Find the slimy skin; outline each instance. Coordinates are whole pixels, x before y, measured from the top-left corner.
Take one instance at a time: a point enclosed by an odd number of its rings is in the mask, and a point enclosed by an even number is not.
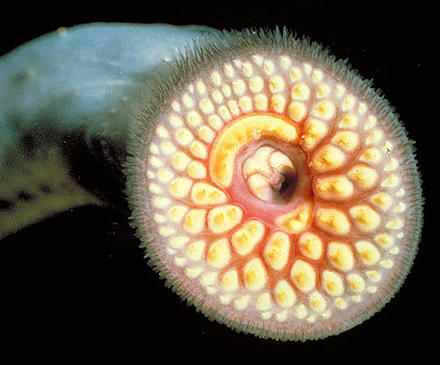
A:
[[[399,289],[409,271],[417,249],[422,221],[422,201],[420,183],[412,143],[386,100],[344,62],[338,61],[318,45],[295,38],[286,31],[258,32],[246,31],[210,33],[158,73],[148,75],[148,93],[144,93],[136,115],[128,111],[124,170],[127,197],[132,213],[132,221],[151,265],[174,291],[208,317],[237,330],[265,338],[288,340],[318,339],[337,334],[359,324],[381,309]],[[121,138],[106,136],[110,145]]]
[[[203,33],[215,31],[203,26],[178,27],[161,24],[150,25],[115,23],[94,23],[58,30],[38,38],[17,48],[0,59],[0,238],[53,214],[86,204],[109,205],[120,210],[126,206],[124,193],[125,179],[123,172],[130,120],[136,117],[142,101],[148,98],[152,75],[157,74],[185,47],[191,47]]]

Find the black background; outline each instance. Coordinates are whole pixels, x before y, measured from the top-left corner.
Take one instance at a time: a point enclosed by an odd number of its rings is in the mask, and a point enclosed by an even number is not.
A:
[[[94,207],[79,208],[46,220],[0,241],[0,331],[5,337],[0,342],[0,359],[9,350],[17,360],[30,356],[36,359],[70,360],[102,360],[122,355],[125,364],[133,355],[143,362],[177,360],[216,363],[240,357],[244,360],[284,361],[290,363],[352,362],[364,359],[371,363],[382,359],[399,361],[413,355],[424,356],[434,349],[430,342],[437,332],[431,330],[437,320],[438,271],[427,262],[433,255],[431,247],[438,244],[438,240],[433,241],[430,212],[433,204],[432,190],[438,163],[432,168],[436,158],[433,141],[437,135],[438,113],[429,82],[438,79],[435,69],[429,69],[426,60],[431,58],[436,42],[430,28],[434,24],[431,15],[437,10],[422,2],[394,2],[280,1],[246,3],[237,0],[234,4],[222,2],[182,3],[156,2],[88,4],[59,2],[52,5],[35,5],[13,4],[10,10],[0,12],[0,55],[21,44],[57,28],[98,21],[134,22],[141,23],[202,24],[218,28],[268,27],[284,26],[328,46],[338,58],[347,59],[365,78],[374,80],[374,85],[381,90],[400,115],[411,138],[416,141],[419,163],[424,183],[425,219],[422,242],[411,273],[397,295],[385,308],[363,324],[336,337],[302,343],[261,340],[251,335],[239,334],[205,318],[171,292],[147,264],[123,212]]]

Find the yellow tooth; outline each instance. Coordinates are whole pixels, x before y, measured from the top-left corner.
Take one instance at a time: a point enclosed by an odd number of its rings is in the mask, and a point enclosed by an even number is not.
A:
[[[190,162],[191,162],[191,158],[190,158],[184,153],[180,151],[173,156],[172,161],[173,166],[176,170],[180,171],[184,171],[187,167]]]
[[[211,128],[206,125],[202,125],[204,126],[200,127],[198,135],[199,135],[200,139],[201,139],[209,144],[213,141],[215,137],[215,133]]]
[[[299,100],[304,101],[309,99],[310,93],[310,89],[307,84],[303,83],[297,83],[299,84],[295,84],[292,88],[291,94],[291,98],[295,100]]]
[[[224,99],[223,95],[219,89],[217,89],[213,91],[211,95],[214,101],[218,104],[220,104]]]
[[[402,228],[404,224],[403,220],[400,219],[400,218],[396,218],[387,222],[386,227],[387,228],[395,230],[398,230]]]
[[[314,69],[312,75],[313,73],[313,82],[316,83],[320,82],[322,80],[323,76],[323,72],[321,70],[317,69]]]
[[[254,104],[256,109],[260,111],[266,111],[268,107],[268,99],[266,95],[261,93],[254,96]]]
[[[350,270],[354,265],[354,259],[353,252],[347,244],[336,242],[332,242],[328,245],[327,256],[332,264],[337,268],[341,270],[346,271]]]
[[[322,98],[327,97],[330,93],[330,89],[329,85],[325,84],[319,84],[316,92],[316,96],[319,98]]]
[[[308,263],[298,258],[293,265],[290,274],[291,278],[293,282],[300,290],[304,292],[308,292],[315,288],[316,282],[316,275],[315,271],[312,266]]]
[[[206,210],[202,209],[191,209],[186,215],[183,222],[183,226],[186,231],[194,234],[202,232],[205,227],[205,224]]]
[[[248,158],[243,165],[243,172],[246,177],[257,172],[267,176],[270,176],[272,173],[269,163],[269,159],[274,149],[268,146],[264,146],[257,149],[255,153]]]
[[[212,209],[208,215],[208,225],[212,232],[217,233],[224,233],[228,231],[234,227],[239,224],[243,216],[243,210],[237,206],[231,205],[224,205]]]
[[[309,150],[315,147],[323,138],[327,134],[328,129],[325,123],[317,119],[309,118],[305,125],[305,129],[303,134],[301,138],[302,138],[302,144],[304,148]]]
[[[336,306],[340,309],[345,309],[349,306],[348,305],[347,301],[343,298],[336,298],[335,302]]]
[[[156,156],[152,156],[149,160],[150,164],[151,165],[155,168],[158,168],[163,166],[163,162],[157,157]]]
[[[302,121],[305,117],[307,114],[307,108],[305,104],[301,102],[297,101],[294,101],[289,104],[288,111],[288,115],[293,121],[298,122]]]
[[[222,92],[224,95],[224,96],[228,98],[231,97],[232,93],[232,91],[229,85],[225,84],[223,84],[221,88]]]
[[[162,214],[155,213],[153,217],[153,219],[154,219],[156,223],[163,223],[167,221],[165,220],[167,220],[165,216],[161,215]]]
[[[366,120],[364,125],[364,129],[367,130],[368,130],[376,126],[377,122],[377,118],[375,116],[371,115],[369,115]]]
[[[216,241],[211,244],[208,250],[206,259],[209,265],[215,268],[221,268],[227,265],[230,259],[230,255],[229,242],[225,237]]]
[[[391,175],[382,181],[381,186],[384,187],[395,187],[399,184],[400,180],[401,179],[397,176],[393,174],[391,174]]]
[[[325,172],[333,170],[338,168],[345,164],[346,158],[345,154],[338,148],[334,146],[330,145],[325,145],[317,151],[313,157],[310,163],[311,168],[318,172]]]
[[[279,306],[283,307],[284,308],[292,307],[296,300],[296,295],[293,289],[290,285],[286,280],[280,280],[276,285],[274,289],[274,295]]]
[[[249,62],[244,62],[243,65],[243,72],[246,77],[250,77],[252,76],[254,71],[253,68],[252,64]]]
[[[324,311],[327,305],[325,298],[318,292],[316,291],[309,296],[309,303],[312,309],[316,312],[320,313]]]
[[[312,115],[327,120],[331,119],[335,114],[336,110],[335,106],[332,102],[327,100],[324,100],[317,103],[312,112]]]
[[[350,287],[354,292],[359,293],[365,290],[366,284],[364,280],[360,275],[356,274],[350,274],[347,276],[347,280]]]
[[[239,282],[238,275],[237,271],[234,269],[226,272],[223,276],[221,280],[221,285],[225,291],[230,292],[236,291],[239,287]]]
[[[311,259],[316,260],[320,258],[322,254],[323,250],[323,245],[322,241],[319,237],[312,233],[306,232],[301,235],[298,241],[298,243],[301,253],[305,256]]]
[[[404,212],[406,209],[406,204],[402,202],[399,202],[399,204],[393,208],[393,212],[400,213]]]
[[[292,162],[288,156],[283,153],[279,151],[275,151],[277,152],[272,153],[269,159],[269,165],[274,169],[280,170],[284,167],[287,167],[294,168]]]
[[[380,233],[382,234],[379,234],[374,237],[375,241],[385,248],[389,248],[393,246],[395,242],[395,239],[390,234],[384,233]]]
[[[262,262],[260,258],[255,258],[250,261],[244,266],[243,271],[245,285],[249,290],[253,291],[257,291],[262,289],[266,284],[268,279],[266,271]]]
[[[376,270],[368,270],[370,271],[366,271],[366,274],[371,281],[375,283],[380,281],[382,277],[380,273]]]
[[[199,106],[203,113],[208,114],[209,114],[213,113],[215,109],[213,104],[211,100],[209,98],[205,98],[200,101]]]
[[[205,286],[210,286],[216,283],[218,274],[216,271],[210,271],[203,274],[200,279],[201,284]]]
[[[373,209],[369,205],[360,204],[353,207],[349,209],[349,213],[354,220],[357,227],[362,230],[367,232],[375,230],[381,223],[381,219],[379,214]]]
[[[179,249],[183,247],[189,240],[189,238],[188,237],[179,235],[180,236],[174,236],[170,237],[169,242],[169,243],[172,248]]]
[[[256,77],[252,77],[249,81],[249,87],[251,91],[255,93],[260,92],[263,90],[264,84],[263,79],[259,76],[254,76]]]
[[[219,115],[213,114],[215,115],[211,115],[208,119],[208,123],[212,128],[216,130],[220,130],[223,126],[224,124],[222,120]]]
[[[161,150],[165,155],[169,155],[175,152],[176,150],[176,148],[171,142],[167,141],[162,141],[160,145]]]
[[[270,184],[268,180],[265,176],[258,174],[254,174],[250,176],[250,177],[247,181],[249,188],[253,195],[254,195],[261,200],[265,201],[269,201],[271,199],[272,195],[272,189]]]
[[[384,171],[390,172],[388,171],[394,171],[398,168],[399,164],[397,159],[393,157],[391,157],[389,163],[384,167]]]
[[[193,243],[189,244],[186,250],[187,255],[190,260],[195,261],[199,261],[203,256],[206,244],[206,242],[202,240],[198,240],[200,241],[191,242]]]
[[[197,267],[187,267],[185,271],[185,273],[189,278],[194,279],[198,277],[203,271],[203,268],[201,267],[195,266]]]
[[[230,64],[225,64],[223,68],[224,73],[230,78],[232,78],[234,75],[234,69],[232,65]]]
[[[350,230],[350,223],[348,219],[345,214],[341,211],[337,209],[329,208],[318,208],[316,216],[316,221],[318,226],[323,229],[329,232],[339,234],[347,234]]]
[[[344,293],[344,286],[343,281],[340,275],[333,271],[328,270],[324,270],[322,274],[322,282],[324,290],[329,294],[333,296],[338,296]]]
[[[207,149],[203,143],[199,141],[195,141],[193,142],[192,142],[189,148],[194,157],[204,159],[207,157],[208,153],[207,154]]]
[[[359,121],[357,116],[353,114],[347,114],[343,116],[339,124],[339,127],[342,128],[354,128],[358,126]]]
[[[219,72],[217,71],[213,71],[211,75],[211,79],[214,84],[214,85],[218,86],[222,84],[222,78]]]
[[[263,237],[265,232],[265,228],[263,224],[259,221],[255,220],[251,220],[247,222],[233,234],[231,239],[232,245],[236,251],[241,255],[246,255],[250,253],[261,240]]]
[[[256,129],[261,130],[260,137],[276,137],[287,142],[296,143],[298,139],[298,134],[296,128],[284,118],[263,114],[254,114],[239,118],[228,126],[219,137],[214,145],[211,153],[210,166],[210,170],[213,181],[223,187],[229,186],[232,180],[234,161],[237,153],[243,145],[254,139]]]
[[[382,131],[378,130],[373,130],[368,136],[365,141],[365,142],[367,145],[374,144],[382,140],[383,135]]]
[[[345,151],[350,152],[352,152],[358,147],[359,143],[359,138],[357,134],[353,132],[347,131],[341,131],[336,133],[334,137],[332,138],[331,142]]]
[[[255,304],[257,308],[261,311],[265,311],[271,308],[272,306],[271,295],[268,293],[263,293],[257,298]]]
[[[191,197],[193,202],[198,205],[209,205],[218,204],[226,202],[227,198],[225,193],[210,184],[202,182],[197,182],[199,183],[195,183],[191,191]]]
[[[171,200],[167,198],[160,196],[156,196],[152,199],[152,203],[155,207],[160,208],[164,208],[168,206],[171,202]]]
[[[353,185],[345,176],[341,175],[336,175],[323,178],[318,178],[315,183],[316,192],[320,196],[327,199],[344,199],[348,198],[353,194],[354,190]]]
[[[341,108],[344,111],[351,110],[354,106],[356,102],[356,98],[352,95],[347,95],[344,99],[342,103]]]
[[[161,226],[158,230],[159,235],[166,237],[167,237],[175,233],[176,231],[177,230],[171,227],[170,227]]]
[[[296,81],[302,78],[302,72],[300,68],[296,66],[292,66],[290,73],[290,77],[291,81],[295,82]]]
[[[337,84],[335,88],[336,94],[337,97],[340,98],[344,95],[346,91],[346,87],[345,86],[341,84]]]
[[[186,197],[190,190],[192,185],[192,180],[184,177],[180,177],[175,179],[171,182],[169,189],[171,195],[176,198],[182,198]]]
[[[285,229],[289,232],[294,233],[298,233],[304,230],[308,224],[311,216],[311,208],[312,208],[310,203],[304,203],[299,206],[293,210],[276,218],[275,223],[278,227]]]
[[[370,201],[373,204],[380,209],[384,211],[385,211],[389,210],[393,202],[393,201],[392,197],[388,194],[383,192],[379,192],[371,196]]]
[[[185,93],[182,97],[183,104],[188,108],[192,108],[194,105],[193,99],[191,97],[188,93]]]
[[[163,191],[161,187],[156,184],[152,183],[150,183],[148,187],[148,190],[153,193],[156,194],[161,194]]]
[[[204,95],[206,92],[206,86],[202,80],[198,80],[195,85],[196,87],[197,92],[201,95]]]
[[[265,248],[263,254],[266,261],[272,268],[276,270],[280,270],[285,267],[289,256],[290,245],[291,245],[289,236],[283,232],[275,232],[270,236],[268,240]]]
[[[168,182],[170,180],[174,177],[174,175],[171,171],[167,169],[162,168],[158,170],[157,175],[158,180],[164,183]]]
[[[232,114],[232,115],[236,116],[240,114],[240,112],[238,104],[236,100],[229,100],[227,103],[227,105],[229,109]]]
[[[198,161],[191,161],[187,169],[187,172],[190,177],[194,179],[203,179],[206,177],[207,173],[206,168],[203,164]]]
[[[156,133],[159,137],[164,138],[168,138],[169,136],[167,129],[162,126],[158,126],[156,130]]]
[[[355,243],[355,247],[360,256],[361,260],[364,264],[368,266],[372,266],[376,264],[379,260],[381,256],[379,251],[376,247],[375,245],[370,242],[366,241],[359,241]]]
[[[218,113],[221,118],[226,122],[232,119],[232,117],[230,113],[228,108],[224,105],[223,105],[218,108]]]
[[[280,63],[281,67],[285,70],[287,70],[291,64],[292,61],[291,61],[290,57],[286,56],[280,56]]]
[[[274,110],[278,113],[281,114],[284,112],[286,105],[286,99],[283,95],[279,94],[275,94],[271,99],[271,105]]]
[[[180,116],[176,115],[177,114],[172,114],[169,118],[169,122],[171,126],[175,128],[184,126],[183,125],[183,121]]]
[[[234,300],[234,308],[238,310],[243,310],[248,306],[251,296],[249,295],[243,295],[243,296]]]
[[[191,143],[194,139],[194,137],[190,130],[185,128],[181,128],[175,133],[175,137],[178,143],[183,146],[186,146]]]
[[[275,66],[273,62],[274,61],[268,60],[264,60],[263,63],[263,69],[267,75],[272,75],[275,70]]]
[[[239,105],[242,111],[246,113],[248,113],[252,111],[253,107],[251,98],[247,96],[243,96],[239,101]]]
[[[235,79],[237,80],[232,81],[232,88],[235,94],[235,95],[240,96],[246,91],[246,85],[243,80],[239,79]]]
[[[312,64],[307,63],[303,63],[303,68],[306,75],[310,76],[312,72],[313,68],[311,65]]]
[[[376,184],[378,176],[377,171],[367,166],[357,165],[351,169],[348,173],[348,177],[353,181],[354,181],[357,186],[361,188],[367,189],[372,187]]]
[[[168,217],[171,221],[176,223],[181,221],[184,215],[188,210],[188,208],[182,205],[175,205],[170,208],[169,209],[167,215]]]
[[[283,77],[277,75],[270,77],[268,82],[270,91],[273,93],[278,93],[284,91],[285,87],[285,82]]]
[[[202,123],[202,119],[199,113],[195,111],[191,111],[187,114],[186,119],[187,121],[190,126],[195,127],[201,124]]]
[[[365,150],[360,157],[360,161],[376,164],[377,163],[381,160],[382,156],[382,153],[376,148],[372,147]]]

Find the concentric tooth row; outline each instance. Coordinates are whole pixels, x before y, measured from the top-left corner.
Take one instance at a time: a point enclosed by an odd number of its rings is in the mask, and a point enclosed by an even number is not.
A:
[[[321,317],[328,318],[354,304],[362,302],[365,296],[375,292],[382,279],[393,266],[400,249],[398,243],[404,234],[406,206],[405,194],[398,171],[400,164],[393,145],[366,106],[340,84],[336,83],[323,71],[285,56],[269,58],[264,55],[254,55],[246,59],[236,59],[217,67],[207,75],[194,81],[171,105],[171,110],[157,127],[151,144],[146,174],[154,220],[169,256],[187,278],[195,281],[222,304],[238,311],[248,310],[264,320],[275,318],[280,322],[289,320],[315,322]],[[237,171],[236,160],[241,149],[264,138],[276,140],[302,150],[308,157],[314,195],[305,197],[273,215],[273,222],[267,222],[240,202],[232,201],[229,189]],[[240,171],[252,194],[264,201],[268,201],[267,184],[276,169],[282,166],[296,167],[287,155],[274,147],[262,146],[245,160]]]

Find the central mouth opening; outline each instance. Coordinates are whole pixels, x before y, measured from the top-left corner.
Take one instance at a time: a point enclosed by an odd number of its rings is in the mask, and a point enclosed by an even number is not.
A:
[[[273,146],[264,145],[259,147],[249,156],[245,160],[243,164],[243,177],[247,188],[255,197],[264,202],[279,204],[285,204],[289,203],[296,189],[298,182],[298,173],[293,161],[288,155]]]

